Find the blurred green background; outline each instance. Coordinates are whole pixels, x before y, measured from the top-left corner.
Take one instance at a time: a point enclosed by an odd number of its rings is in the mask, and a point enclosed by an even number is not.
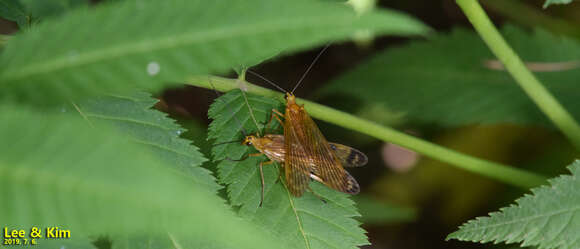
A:
[[[360,41],[332,44],[295,92],[297,96],[315,101],[398,129],[449,148],[478,157],[520,167],[549,176],[554,176],[565,172],[564,166],[574,159],[574,150],[564,137],[557,132],[517,87],[506,72],[492,67],[494,59],[453,0],[425,1],[391,0],[377,2],[378,6],[400,10],[418,18],[439,32],[426,39],[384,38],[379,36],[371,42]],[[319,125],[329,141],[346,144],[359,149],[369,156],[368,166],[349,170],[361,185],[361,194],[355,197],[362,215],[361,220],[372,245],[365,248],[506,248],[510,246],[481,244],[443,240],[463,222],[509,204],[525,191],[453,167],[390,144],[319,121]],[[556,5],[542,10],[543,1],[483,0],[482,4],[524,61],[574,62],[580,52],[580,4]],[[182,136],[192,139],[205,155],[209,155],[211,141],[206,141],[208,120],[206,111],[217,95],[211,90],[185,86],[158,93],[160,100],[156,108],[171,114],[189,131]],[[290,90],[321,48],[301,53],[281,56],[253,68],[256,72]],[[573,76],[579,70],[575,67],[571,70],[557,68],[539,75],[548,84],[548,88],[568,107],[574,105],[579,87],[563,83],[579,79]],[[9,34],[18,30],[16,22],[0,19],[0,34]],[[268,87],[261,79],[248,74],[248,81]],[[482,93],[489,97],[482,101],[473,98],[475,93]],[[502,89],[503,95],[491,96],[497,88]],[[517,99],[506,107],[502,101]],[[207,162],[204,167],[213,170],[214,166]],[[542,46],[547,50],[542,53],[537,48]],[[561,44],[562,35],[568,39]],[[478,62],[469,66],[468,61]]]

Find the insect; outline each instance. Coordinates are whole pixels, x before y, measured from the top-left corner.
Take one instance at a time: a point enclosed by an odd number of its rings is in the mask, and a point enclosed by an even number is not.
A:
[[[320,130],[305,110],[303,105],[298,105],[293,93],[322,54],[328,47],[327,45],[315,58],[300,79],[291,92],[286,91],[272,82],[251,71],[247,71],[265,80],[272,85],[286,93],[286,106],[284,115],[275,109],[272,110],[272,117],[276,118],[284,128],[284,135],[282,140],[280,135],[259,137],[246,137],[245,142],[248,142],[272,160],[268,164],[274,161],[281,162],[281,157],[283,153],[285,177],[288,189],[295,196],[301,196],[308,187],[309,180],[313,179],[339,191],[351,194],[357,194],[360,190],[358,183],[342,166],[354,165],[348,162],[348,156],[353,155],[353,160],[359,158],[363,166],[367,161],[366,156],[359,151],[349,147],[328,142]],[[279,148],[283,141],[283,149]],[[347,159],[345,164],[345,154]]]
[[[243,145],[252,146],[258,150],[262,154],[266,155],[271,160],[277,162],[284,162],[286,151],[284,147],[285,145],[284,136],[277,134],[266,134],[262,137],[251,135],[246,136],[242,143]],[[336,155],[344,167],[358,167],[366,165],[368,159],[366,155],[358,150],[345,145],[329,142],[329,147]],[[314,168],[316,162],[311,159],[310,164]]]
[[[260,163],[260,170],[262,185],[262,192],[260,206],[262,202],[264,193],[264,180],[262,167],[273,162],[284,163],[287,157],[287,150],[284,136],[277,134],[266,134],[261,137],[258,134],[246,136],[242,143],[243,145],[252,146],[260,152],[248,155],[249,156],[258,156],[263,154],[267,156],[270,161]],[[328,143],[328,149],[332,151],[343,167],[357,167],[364,166],[368,161],[367,155],[355,149],[345,145],[334,143]],[[351,194],[356,194],[360,191],[358,184],[350,174],[343,169],[346,178],[353,182],[351,187],[347,189],[338,189],[320,177],[320,174],[314,169],[318,167],[319,163],[314,157],[310,157],[304,152],[299,155],[295,155],[300,157],[299,161],[307,164],[307,168],[312,170],[304,172],[309,178],[317,181],[337,190]],[[298,187],[305,189],[307,188],[308,181],[302,184],[304,185]],[[296,194],[290,190],[295,196],[301,196],[303,192]],[[301,150],[298,148],[294,148],[292,151]],[[290,189],[294,187],[288,183]],[[295,147],[300,146],[295,143]],[[288,170],[285,171],[287,175]]]
[[[286,106],[284,115],[273,108],[269,124],[274,117],[284,128],[284,135],[267,134],[263,136],[246,136],[242,144],[255,147],[260,153],[250,154],[241,159],[232,161],[244,160],[249,156],[266,155],[270,160],[265,162],[261,162],[259,166],[262,186],[261,206],[264,193],[264,185],[263,166],[275,162],[283,163],[287,189],[295,196],[300,197],[309,187],[310,178],[320,182],[333,189],[350,194],[357,194],[360,190],[358,183],[343,167],[354,167],[361,166],[367,163],[368,159],[362,152],[344,145],[328,142],[302,105],[297,104],[293,93],[321,55],[329,46],[325,46],[313,61],[291,92],[286,91],[271,81],[250,70],[246,71],[261,78],[286,94]]]
[[[345,170],[337,152],[331,148],[337,146],[329,143],[317,126],[307,113],[303,106],[296,104],[295,97],[292,93],[286,93],[286,106],[284,116],[284,142],[286,151],[284,164],[285,168],[285,175],[289,191],[296,196],[301,196],[308,187],[309,179],[312,178],[336,190],[351,194],[357,194],[360,189],[356,180]],[[281,113],[272,112],[280,117]],[[359,152],[352,155],[358,155],[363,154]]]

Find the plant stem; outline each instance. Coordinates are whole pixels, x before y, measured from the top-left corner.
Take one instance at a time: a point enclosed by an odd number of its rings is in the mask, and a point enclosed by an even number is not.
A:
[[[383,141],[397,144],[425,155],[450,164],[468,171],[480,174],[502,182],[520,187],[527,188],[539,185],[545,182],[545,178],[536,174],[512,167],[488,161],[457,152],[398,131],[391,128],[382,126],[335,109],[302,99],[298,99],[298,103],[304,104],[307,110],[312,117],[350,129],[379,139]],[[239,88],[251,93],[279,99],[280,101],[284,101],[283,94],[275,91],[260,87],[239,79],[229,79],[213,76],[205,76],[201,77],[193,77],[187,80],[187,83],[195,86],[218,90],[224,92]]]
[[[477,0],[455,0],[481,37],[492,51],[504,65],[508,71],[524,91],[548,117],[568,138],[579,150],[580,148],[580,128],[574,119],[560,104],[539,81],[526,67],[520,58],[509,46],[492,23]]]

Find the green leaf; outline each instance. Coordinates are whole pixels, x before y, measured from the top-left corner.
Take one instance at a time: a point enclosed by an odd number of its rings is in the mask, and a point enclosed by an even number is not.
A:
[[[543,8],[546,8],[551,5],[558,4],[568,4],[572,2],[572,0],[546,0],[544,3]]]
[[[80,239],[78,236],[74,236],[73,231],[71,231],[71,239],[36,239],[37,245],[33,246],[25,247],[22,248],[31,248],[46,249],[63,248],[86,249],[106,249],[104,248],[100,248],[93,244],[90,239],[86,237]]]
[[[132,236],[114,236],[112,241],[113,243],[112,249],[155,249],[159,248],[178,249],[186,249],[209,248],[207,249],[221,248],[220,242],[215,243],[210,240],[200,241],[196,238],[191,236],[180,236],[170,233],[165,236],[146,236],[142,235]],[[252,236],[249,238],[260,236],[269,236],[267,231],[260,231],[259,233],[251,235],[245,235],[248,236]],[[227,237],[217,238],[212,238],[215,240],[225,240],[229,239],[229,236],[235,235],[234,231],[231,235],[223,235]],[[281,242],[277,242],[274,248],[287,248]],[[234,219],[239,219],[239,217],[234,217]],[[234,246],[229,248],[238,248]]]
[[[79,7],[87,7],[89,3],[89,0],[20,0],[30,14],[31,14],[32,18],[39,20],[43,20],[60,15]]]
[[[97,122],[110,124],[119,128],[122,133],[130,136],[134,141],[147,147],[156,156],[165,162],[172,169],[189,178],[194,182],[213,192],[217,191],[220,187],[215,181],[215,179],[208,170],[199,166],[207,160],[200,152],[198,148],[190,144],[191,142],[179,137],[185,131],[165,114],[151,108],[158,100],[151,98],[148,93],[138,92],[132,94],[103,96],[78,103],[77,111],[91,123]]]
[[[517,200],[516,204],[501,208],[499,212],[490,213],[490,217],[480,217],[461,226],[459,230],[449,235],[446,239],[454,239],[484,243],[493,241],[495,243],[503,242],[510,243],[516,243],[523,242],[521,246],[537,246],[541,248],[550,248],[571,249],[580,247],[580,199],[580,193],[578,189],[580,185],[580,161],[577,160],[568,167],[572,174],[559,176],[550,180],[551,186],[544,186],[532,189],[532,195],[526,195]]]
[[[29,16],[25,8],[19,0],[0,0],[0,17],[13,21],[17,22],[20,27],[24,27],[28,24]]]
[[[358,16],[345,4],[322,3],[317,1],[249,0],[219,1],[184,0],[143,0],[139,1],[124,1],[100,5],[93,8],[78,8],[66,15],[42,23],[29,32],[19,34],[9,41],[4,52],[0,57],[0,98],[34,103],[43,106],[65,101],[78,99],[83,95],[125,91],[138,87],[149,90],[159,89],[170,82],[183,81],[188,76],[216,71],[221,73],[237,65],[250,65],[280,51],[291,52],[332,41],[347,40],[356,30],[367,29],[378,34],[411,35],[425,34],[429,29],[415,19],[394,11],[382,10]]]
[[[227,184],[227,190],[231,205],[241,206],[239,212],[241,216],[256,223],[275,234],[283,241],[288,243],[292,248],[357,248],[357,246],[368,244],[366,237],[358,222],[351,217],[359,216],[352,200],[347,195],[328,188],[316,182],[310,184],[313,191],[327,200],[326,204],[309,192],[298,198],[292,196],[283,184],[283,180],[276,182],[280,168],[277,164],[264,166],[265,190],[264,202],[262,207],[258,207],[260,199],[261,185],[258,164],[267,159],[263,156],[259,157],[251,157],[240,162],[231,161],[225,158],[238,159],[255,150],[237,143],[215,145],[212,151],[214,161],[221,161],[218,165],[218,177],[222,183]],[[215,139],[215,143],[220,143],[242,139],[241,127],[248,133],[262,132],[262,123],[268,121],[272,108],[278,108],[280,103],[275,100],[263,97],[246,94],[239,90],[229,92],[216,100],[209,109],[209,116],[213,119],[209,129],[209,139]]]
[[[474,32],[461,29],[456,29],[448,34],[439,34],[426,41],[414,42],[402,47],[387,50],[375,56],[322,89],[321,93],[351,96],[358,100],[360,111],[379,106],[386,108],[385,113],[394,112],[393,119],[403,117],[406,121],[427,124],[435,123],[440,125],[451,126],[484,123],[503,123],[552,125],[506,71],[488,68],[485,63],[491,60],[497,61],[483,42]],[[580,121],[580,110],[577,95],[578,87],[577,80],[580,76],[580,44],[572,40],[555,36],[543,31],[537,31],[532,34],[508,25],[502,32],[509,43],[524,61],[539,63],[549,63],[538,66],[545,69],[549,66],[562,69],[553,71],[534,72],[550,91],[576,119]],[[385,116],[379,116],[372,119],[380,123]]]
[[[186,131],[163,113],[151,108],[158,100],[151,97],[148,93],[136,92],[125,96],[117,95],[110,95],[84,101],[76,107],[78,112],[91,123],[102,123],[115,126],[123,133],[130,136],[133,141],[146,147],[156,156],[164,161],[168,167],[189,179],[194,183],[214,194],[221,188],[209,171],[201,167],[201,164],[207,160],[199,151],[197,147],[191,145],[189,141],[179,137]],[[186,236],[180,236],[176,233],[169,236],[114,236],[113,241],[114,248],[174,248],[176,242],[184,248],[200,248],[199,242],[193,241]]]
[[[57,226],[61,229],[70,229],[75,240],[98,234],[109,234],[133,236],[184,237],[193,242],[192,248],[280,248],[279,243],[262,230],[238,218],[224,206],[222,200],[193,184],[187,178],[168,170],[165,163],[123,136],[103,127],[92,128],[83,120],[63,114],[29,112],[22,107],[4,107],[0,111],[0,135],[5,143],[0,143],[0,193],[6,201],[0,207],[0,220],[9,228],[29,229],[33,226],[41,228]],[[52,244],[63,245],[52,240]],[[44,243],[44,239],[39,241],[40,246]]]
[[[0,0],[0,16],[9,20],[17,22],[21,29],[28,29],[32,23],[43,19],[56,16],[64,13],[78,7],[84,6],[84,7],[88,6],[89,0]]]
[[[189,140],[195,141],[195,146],[199,148],[200,152],[205,155],[211,155],[211,149],[213,144],[207,140],[207,133],[208,128],[206,124],[202,120],[196,119],[187,118],[178,119],[177,123],[187,130],[180,136]]]

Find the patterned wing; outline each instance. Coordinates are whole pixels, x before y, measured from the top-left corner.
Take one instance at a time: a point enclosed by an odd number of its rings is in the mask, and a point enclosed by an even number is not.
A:
[[[330,149],[334,151],[337,157],[341,163],[343,167],[358,167],[366,165],[368,161],[368,159],[366,155],[358,150],[345,145],[334,143],[329,143]]]
[[[285,138],[284,142],[286,151],[284,166],[287,187],[292,194],[298,197],[302,195],[308,186],[310,178],[309,162],[302,145],[297,138],[296,130],[294,128],[290,123],[289,119],[285,119],[284,134]]]
[[[343,168],[339,159],[329,145],[322,133],[314,122],[302,107],[299,112],[290,112],[290,116],[287,109],[286,122],[285,129],[294,130],[295,139],[295,143],[299,143],[310,160],[314,162],[313,166],[309,169],[314,176],[313,178],[320,181],[330,187],[339,191],[351,194],[357,194],[360,189],[358,184],[354,178]]]
[[[348,146],[336,143],[329,142],[329,147],[335,154],[343,167],[360,167],[366,165],[368,161],[368,159],[366,155],[358,150]],[[279,162],[283,162],[285,159],[286,150],[285,147],[285,140],[283,135],[275,134],[265,134],[262,140],[266,140],[269,142],[266,146],[262,146],[260,151],[266,155],[270,159]],[[310,158],[309,163],[309,167],[315,166],[315,161],[314,163]],[[255,143],[254,145],[257,149],[260,144]],[[296,143],[294,146],[298,146]],[[307,158],[308,156],[304,154]]]
[[[285,156],[286,152],[285,151],[284,136],[277,134],[266,134],[261,138],[255,139],[253,146],[268,157],[271,161],[282,162],[285,160]]]

